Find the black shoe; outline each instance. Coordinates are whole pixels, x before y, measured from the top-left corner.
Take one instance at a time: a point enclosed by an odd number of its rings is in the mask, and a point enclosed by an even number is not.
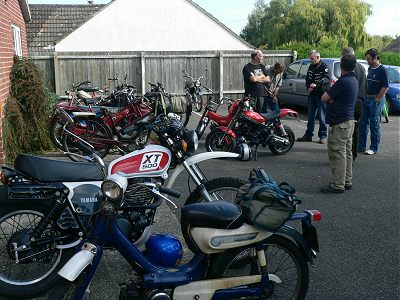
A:
[[[345,190],[351,190],[352,189],[352,185],[346,185],[344,186]]]
[[[305,135],[304,136],[297,139],[298,142],[311,142],[312,140],[312,138],[308,137]]]
[[[322,193],[333,194],[340,193],[344,193],[345,189],[340,189],[332,187],[332,186],[330,183],[329,185],[320,189],[320,190]]]

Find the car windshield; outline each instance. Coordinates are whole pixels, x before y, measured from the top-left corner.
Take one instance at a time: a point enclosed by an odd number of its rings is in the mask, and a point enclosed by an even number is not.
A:
[[[400,67],[386,67],[387,74],[389,82],[396,83],[400,83]]]

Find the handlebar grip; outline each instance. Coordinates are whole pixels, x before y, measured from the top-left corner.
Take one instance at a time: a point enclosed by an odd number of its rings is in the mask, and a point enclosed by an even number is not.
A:
[[[160,188],[159,186],[159,191],[162,193],[169,195],[176,198],[180,198],[181,194],[181,193],[172,189],[161,186]]]

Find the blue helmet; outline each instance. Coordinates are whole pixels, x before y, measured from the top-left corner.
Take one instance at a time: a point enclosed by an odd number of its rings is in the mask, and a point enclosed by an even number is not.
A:
[[[146,250],[146,254],[149,259],[156,264],[163,267],[176,267],[180,262],[182,258],[183,250],[182,246],[179,240],[175,237],[171,235],[167,234],[155,234],[150,236],[150,237],[145,244]]]

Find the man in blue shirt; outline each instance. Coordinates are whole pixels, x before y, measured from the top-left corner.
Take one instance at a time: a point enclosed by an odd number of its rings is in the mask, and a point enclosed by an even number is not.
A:
[[[352,188],[352,138],[354,127],[354,109],[358,94],[359,86],[354,70],[356,67],[356,58],[352,55],[342,55],[340,66],[341,68],[341,76],[329,90],[322,95],[321,101],[327,104],[326,123],[329,124],[328,145],[328,154],[333,176],[333,180],[328,186],[321,188],[321,192],[326,193],[341,193]]]
[[[358,145],[358,151],[370,155],[377,153],[380,141],[380,117],[385,101],[385,95],[388,89],[388,81],[385,68],[380,64],[378,51],[376,49],[372,48],[365,53],[366,59],[369,65],[367,77],[366,97],[362,106],[362,112],[360,122],[360,129]],[[371,140],[370,149],[366,149],[368,130],[368,123],[371,131]]]

